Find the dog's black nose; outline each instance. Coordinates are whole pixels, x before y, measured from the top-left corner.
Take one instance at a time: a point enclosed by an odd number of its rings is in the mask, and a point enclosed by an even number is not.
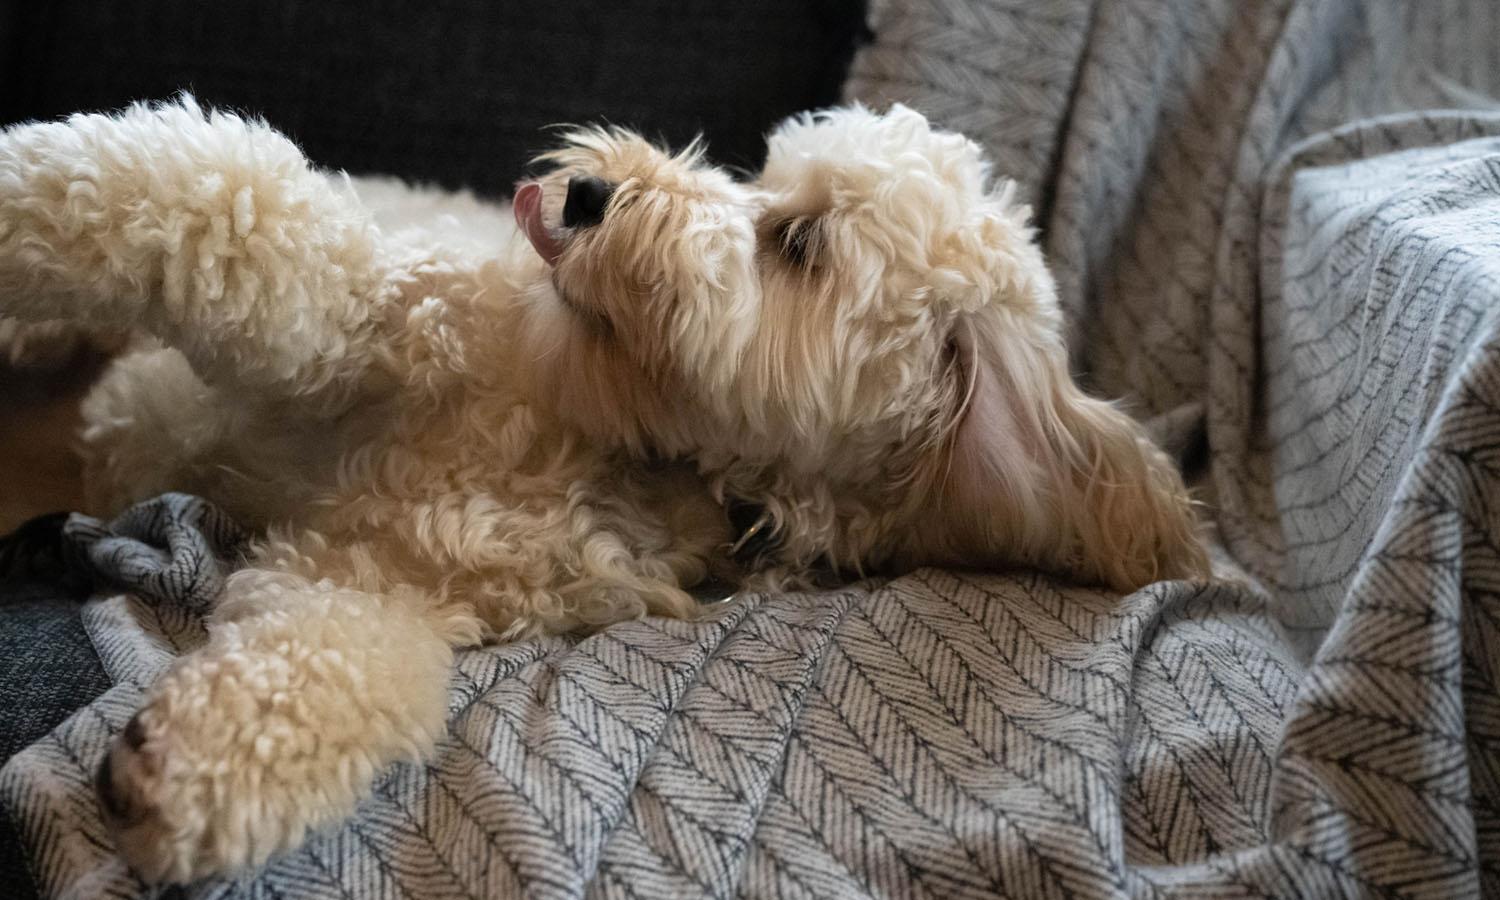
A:
[[[562,218],[563,225],[567,227],[579,227],[597,224],[602,220],[606,205],[613,191],[613,186],[599,178],[591,176],[575,176],[570,178]]]

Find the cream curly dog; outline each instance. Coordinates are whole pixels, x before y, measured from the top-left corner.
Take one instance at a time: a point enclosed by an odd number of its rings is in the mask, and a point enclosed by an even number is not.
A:
[[[0,135],[0,313],[144,331],[160,344],[122,358],[86,402],[86,452],[97,513],[169,489],[201,493],[264,532],[247,567],[231,577],[204,646],[165,675],[102,765],[98,788],[124,856],[146,879],[179,881],[259,863],[351,812],[382,766],[430,750],[443,728],[452,647],[697,609],[686,589],[730,562],[724,548],[746,529],[725,513],[731,503],[752,509],[762,565],[794,582],[813,569],[887,572],[923,565],[1038,567],[1125,591],[1158,578],[1205,575],[1207,567],[1181,477],[1127,416],[1082,394],[1070,380],[1053,284],[1009,185],[993,181],[976,145],[899,106],[882,115],[855,108],[795,119],[771,136],[768,163],[754,183],[739,183],[691,150],[671,156],[624,130],[577,130],[550,157],[552,173],[518,188],[512,226],[471,200],[472,216],[424,219],[417,199],[382,221],[345,181],[315,172],[291,142],[264,125],[182,101],[12,128]]]

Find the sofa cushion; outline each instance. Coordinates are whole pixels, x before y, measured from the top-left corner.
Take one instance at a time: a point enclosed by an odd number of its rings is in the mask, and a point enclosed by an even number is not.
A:
[[[87,0],[56,0],[12,6],[12,41],[0,41],[0,122],[48,118],[191,90],[203,102],[257,112],[294,137],[318,164],[358,173],[385,173],[493,194],[507,193],[527,160],[550,144],[546,125],[607,119],[680,144],[703,131],[715,160],[743,166],[759,165],[764,132],[791,112],[834,103],[864,20],[861,0],[784,0],[686,5],[668,0],[635,0],[606,4],[569,0],[496,3],[485,0],[432,0],[419,4],[304,3],[285,0],[228,5],[172,0],[140,4],[103,4]]]

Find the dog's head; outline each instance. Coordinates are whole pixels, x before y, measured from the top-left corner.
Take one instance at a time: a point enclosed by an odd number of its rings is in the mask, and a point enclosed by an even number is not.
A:
[[[978,146],[899,106],[882,115],[857,107],[795,118],[771,135],[767,163],[756,182],[742,183],[704,162],[696,149],[669,155],[624,130],[584,130],[548,158],[557,168],[517,193],[516,219],[550,270],[533,292],[528,336],[545,357],[539,367],[557,410],[596,439],[643,453],[694,458],[719,489],[770,510],[793,562],[821,557],[847,567],[877,564],[1041,564],[1123,587],[1202,566],[1179,478],[1126,417],[1078,392],[1068,376],[1053,285],[1010,184],[993,180]]]

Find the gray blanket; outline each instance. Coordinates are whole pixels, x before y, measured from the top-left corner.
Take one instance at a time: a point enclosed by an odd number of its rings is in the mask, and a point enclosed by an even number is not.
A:
[[[589,638],[521,642],[462,654],[454,679],[449,734],[432,763],[394,767],[356,817],[244,880],[202,882],[186,892],[197,897],[747,897],[1500,896],[1500,599],[1500,115],[1500,9],[1490,0],[1055,0],[920,0],[876,9],[877,42],[856,61],[852,96],[906,100],[981,138],[1030,191],[1093,384],[1205,434],[1208,492],[1223,541],[1215,584],[1164,583],[1122,598],[1030,576],[929,571],[831,594],[745,597],[707,623],[630,622]],[[114,859],[88,790],[88,776],[153,675],[202,637],[200,618],[182,605],[118,595],[84,611],[117,687],[0,770],[0,797],[25,831],[44,893],[57,897],[132,896],[140,888]]]

